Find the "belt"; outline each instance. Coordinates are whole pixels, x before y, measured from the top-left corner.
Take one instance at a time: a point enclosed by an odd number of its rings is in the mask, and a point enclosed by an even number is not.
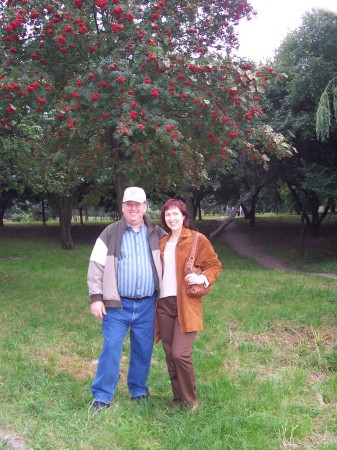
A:
[[[134,298],[130,297],[122,297],[121,295],[121,299],[136,301],[139,301],[153,297],[153,296],[137,297]]]

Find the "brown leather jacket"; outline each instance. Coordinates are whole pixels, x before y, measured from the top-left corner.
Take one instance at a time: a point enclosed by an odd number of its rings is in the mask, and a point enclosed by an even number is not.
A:
[[[181,332],[191,332],[203,329],[202,304],[202,298],[193,298],[187,296],[185,288],[185,276],[184,272],[185,264],[190,255],[193,239],[196,232],[187,228],[183,227],[181,234],[176,247],[176,266],[177,288],[177,302],[178,314]],[[221,263],[210,242],[203,234],[199,234],[194,264],[202,268],[202,272],[207,278],[211,285],[219,275],[222,269]],[[170,235],[166,235],[159,240],[161,260],[163,265],[163,256],[165,245]],[[156,341],[160,340],[160,330],[156,329]]]

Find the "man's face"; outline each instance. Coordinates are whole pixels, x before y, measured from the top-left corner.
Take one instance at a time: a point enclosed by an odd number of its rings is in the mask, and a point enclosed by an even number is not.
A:
[[[128,224],[133,227],[136,227],[141,225],[143,218],[144,215],[147,209],[147,204],[145,203],[140,203],[132,201],[128,201],[123,203],[122,204],[122,211],[125,219]]]

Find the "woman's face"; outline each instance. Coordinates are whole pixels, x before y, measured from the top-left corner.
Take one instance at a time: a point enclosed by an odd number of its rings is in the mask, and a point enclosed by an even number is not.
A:
[[[184,215],[183,215],[178,207],[174,206],[166,211],[165,214],[165,222],[168,227],[172,232],[175,231],[181,231],[182,227],[183,227]]]

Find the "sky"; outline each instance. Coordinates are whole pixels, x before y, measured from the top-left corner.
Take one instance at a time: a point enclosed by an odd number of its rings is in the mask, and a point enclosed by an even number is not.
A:
[[[250,0],[249,2],[257,13],[250,21],[243,19],[237,29],[240,47],[238,56],[251,58],[256,62],[265,62],[267,58],[272,58],[274,54],[274,50],[277,49],[287,34],[300,26],[305,12],[310,11],[314,8],[326,9],[337,14],[337,0]]]

